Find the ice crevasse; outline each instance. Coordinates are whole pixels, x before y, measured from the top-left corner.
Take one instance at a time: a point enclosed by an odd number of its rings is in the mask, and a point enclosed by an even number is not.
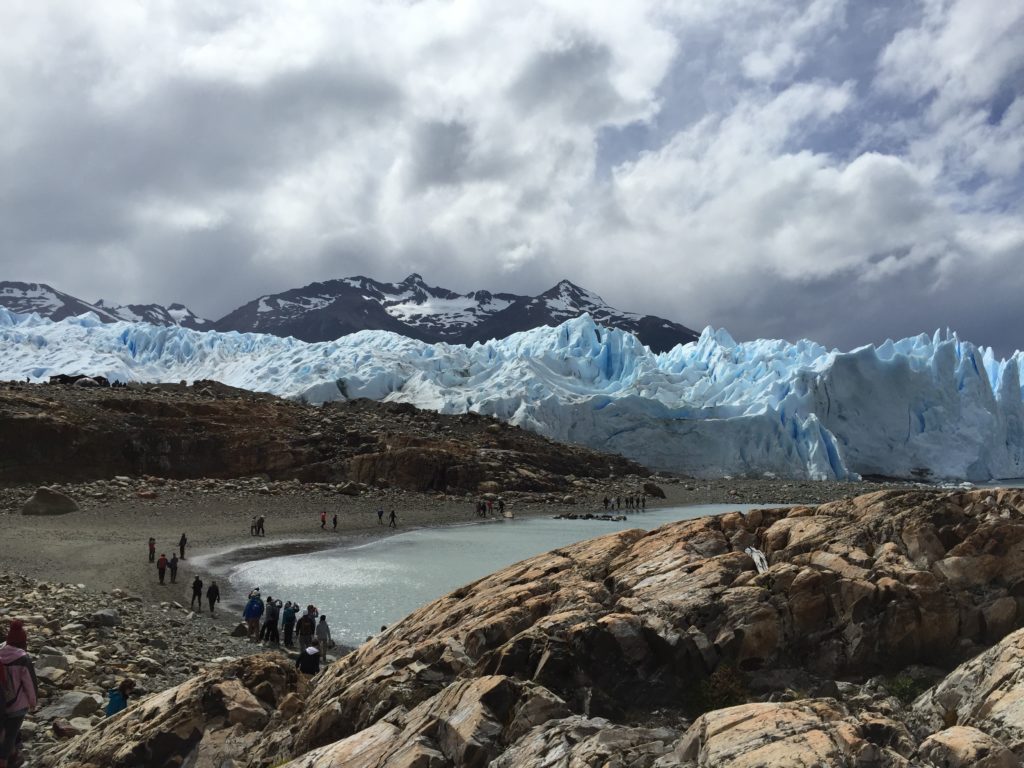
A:
[[[550,437],[628,456],[652,468],[702,476],[772,474],[795,478],[842,479],[865,474],[974,481],[1024,476],[1024,407],[1021,388],[1022,352],[1003,360],[951,333],[918,336],[841,353],[810,341],[762,340],[738,343],[724,330],[705,329],[698,341],[656,355],[629,333],[597,326],[588,316],[471,346],[424,343],[388,332],[364,331],[329,342],[309,343],[269,335],[207,332],[123,322],[103,324],[91,313],[57,322],[0,309],[0,378],[42,381],[57,373],[99,375],[122,381],[170,382],[215,379],[234,386],[317,402],[359,397],[404,402],[450,414],[472,412],[491,415]]]

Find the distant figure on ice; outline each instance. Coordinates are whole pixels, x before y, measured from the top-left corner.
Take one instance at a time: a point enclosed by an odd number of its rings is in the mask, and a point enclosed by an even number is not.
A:
[[[389,527],[396,528],[397,526],[396,522],[397,518],[395,510],[391,509],[389,516]]]
[[[180,559],[186,559],[185,555],[185,551],[188,539],[183,531],[178,543],[180,555]]]
[[[199,576],[197,574],[192,584],[192,595],[190,603],[190,610],[198,601],[200,613],[202,609],[203,583]]]
[[[176,579],[179,562],[177,555],[172,553],[172,557],[168,562],[168,567],[170,574],[170,581],[172,584],[176,583]]]
[[[215,604],[220,601],[220,595],[219,588],[216,582],[211,582],[206,594],[211,615],[213,615]]]
[[[155,538],[149,537],[148,544],[149,562],[153,563],[155,560],[155,553],[156,549]]]
[[[168,561],[165,554],[162,553],[156,563],[158,572],[159,581],[160,585],[165,583],[165,575],[168,565]]]

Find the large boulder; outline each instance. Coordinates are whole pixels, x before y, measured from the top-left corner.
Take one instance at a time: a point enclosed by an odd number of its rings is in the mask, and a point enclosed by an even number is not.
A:
[[[61,696],[58,700],[39,711],[35,716],[40,719],[51,720],[58,718],[71,719],[90,715],[99,708],[99,703],[94,694],[78,691],[71,691]]]
[[[973,659],[961,665],[934,687],[914,701],[913,712],[919,720],[921,732],[936,732],[951,726],[970,726],[996,738],[1004,746],[1020,756],[1024,756],[1024,629],[1020,629],[1005,637],[995,646]]]
[[[921,762],[943,768],[1020,768],[1021,759],[996,739],[972,727],[955,726],[928,737],[917,752]]]
[[[260,703],[252,691],[265,682],[272,686],[280,701],[296,686],[297,674],[291,661],[277,654],[265,654],[217,665],[180,685],[132,703],[126,711],[104,721],[87,733],[63,746],[44,755],[38,764],[45,767],[78,768],[101,766],[108,768],[177,768],[182,765],[231,765],[230,760],[241,758],[251,748],[270,719],[271,711]]]
[[[72,498],[61,492],[45,486],[37,489],[33,495],[23,506],[21,511],[23,515],[60,515],[77,512],[79,508],[77,504]]]

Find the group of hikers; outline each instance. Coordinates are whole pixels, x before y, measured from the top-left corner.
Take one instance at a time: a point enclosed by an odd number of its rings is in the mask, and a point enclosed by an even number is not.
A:
[[[10,624],[4,643],[0,645],[0,768],[16,768],[22,765],[20,731],[25,717],[37,707],[39,696],[39,685],[33,662],[28,650],[28,636],[22,621],[14,618]],[[129,699],[134,692],[135,682],[131,679],[124,679],[114,688],[108,691],[108,703],[105,711],[108,716],[114,715],[127,707]]]
[[[479,499],[476,503],[475,510],[478,517],[485,518],[493,515],[495,504],[494,499]],[[505,516],[505,504],[503,498],[497,498],[498,515]]]
[[[321,615],[315,605],[310,604],[304,609],[296,602],[279,600],[268,595],[265,602],[258,587],[250,592],[242,614],[248,630],[248,638],[253,642],[261,642],[293,648],[297,639],[298,651],[295,664],[303,674],[312,675],[319,673],[321,661],[326,661],[328,649],[334,646],[326,615]],[[284,635],[282,644],[281,631]]]
[[[639,494],[635,495],[627,495],[625,498],[625,509],[646,510],[646,494]],[[623,497],[619,496],[611,497],[605,496],[603,500],[604,510],[614,509],[617,510],[622,508],[623,504]]]
[[[154,537],[150,537],[148,541],[148,554],[149,562],[157,565],[159,584],[165,584],[165,579],[169,572],[170,583],[176,583],[177,573],[179,565],[179,556],[173,553],[169,560],[164,552],[156,559],[156,541]],[[185,560],[185,552],[188,540],[186,535],[183,531],[178,543],[178,548],[181,560]]]

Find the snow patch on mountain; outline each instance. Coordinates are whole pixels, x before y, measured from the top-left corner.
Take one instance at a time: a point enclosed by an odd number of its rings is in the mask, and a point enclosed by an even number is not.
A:
[[[653,468],[705,475],[774,473],[781,476],[842,479],[858,474],[979,480],[1024,476],[1024,406],[1021,388],[1022,353],[1004,360],[951,334],[924,335],[841,353],[810,341],[762,340],[738,344],[725,330],[705,329],[698,341],[656,355],[629,333],[599,326],[588,316],[470,346],[430,344],[389,332],[363,331],[329,342],[309,343],[262,334],[220,333],[121,322],[105,325],[92,313],[58,322],[0,310],[0,378],[41,380],[58,373],[103,375],[117,380],[170,382],[210,378],[241,387],[319,402],[355,397],[407,402],[446,413],[481,412],[553,437],[628,456]]]

